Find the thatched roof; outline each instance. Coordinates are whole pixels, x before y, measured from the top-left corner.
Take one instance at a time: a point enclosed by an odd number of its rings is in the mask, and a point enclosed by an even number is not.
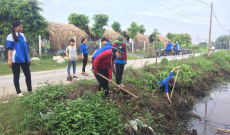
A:
[[[76,46],[79,48],[81,44],[81,39],[84,38],[88,38],[88,34],[86,34],[86,32],[71,24],[66,24],[54,22],[48,22],[48,29],[47,31],[49,35],[50,45],[51,48],[54,49],[58,50],[59,49],[65,49],[69,44],[69,40],[75,37],[76,37]]]
[[[137,48],[142,47],[144,47],[144,40],[145,42],[145,46],[147,47],[149,44],[149,38],[145,35],[142,34],[138,32],[136,36],[135,44]],[[123,31],[124,34],[129,36],[130,32],[128,31]]]
[[[166,37],[162,35],[156,35],[156,38],[164,44],[164,47],[166,47],[166,45],[167,45],[169,41],[172,41],[170,40]]]
[[[121,34],[112,30],[106,30],[103,36],[101,37],[104,37],[110,41],[111,42],[113,42],[115,39],[116,38],[120,35],[121,35]],[[125,38],[124,37],[124,39],[125,39]]]

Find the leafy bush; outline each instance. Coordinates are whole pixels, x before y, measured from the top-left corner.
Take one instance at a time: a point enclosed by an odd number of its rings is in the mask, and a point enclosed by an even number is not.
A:
[[[162,58],[160,64],[163,66],[167,66],[168,64],[168,59],[164,57],[163,60]]]
[[[24,122],[30,124],[34,127],[45,130],[48,130],[55,134],[91,134],[95,135],[106,134],[122,134],[123,129],[122,120],[121,122],[122,116],[120,110],[111,103],[103,99],[103,91],[95,94],[87,90],[84,94],[83,97],[72,101],[62,99],[68,94],[65,94],[65,86],[61,85],[55,85],[55,86],[48,84],[46,87],[36,91],[34,94],[27,98],[26,98],[24,102],[27,102],[32,109],[26,114],[27,118]]]

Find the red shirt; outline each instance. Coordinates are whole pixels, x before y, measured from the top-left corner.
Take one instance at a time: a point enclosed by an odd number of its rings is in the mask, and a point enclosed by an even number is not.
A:
[[[104,70],[104,69],[108,68],[109,72],[108,70],[109,74],[109,79],[112,79],[112,75],[113,67],[114,64],[116,59],[115,58],[112,62],[113,52],[112,54],[112,49],[108,49],[110,50],[107,50],[99,54],[95,59],[93,63],[94,68],[94,72],[97,73],[98,73],[98,70],[96,69],[100,68]]]
[[[117,59],[122,60],[124,60],[124,58],[127,63],[127,57],[126,48],[126,44],[124,42],[123,44],[115,43],[115,44],[111,46],[116,47],[119,45],[120,45],[124,46],[125,50],[124,55],[121,55],[121,58],[117,58]]]

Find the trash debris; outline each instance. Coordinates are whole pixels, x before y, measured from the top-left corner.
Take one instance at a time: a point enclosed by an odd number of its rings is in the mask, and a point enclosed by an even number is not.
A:
[[[3,103],[7,103],[9,101],[5,100],[7,101],[1,102]]]
[[[133,131],[132,130],[132,129],[136,132],[142,128],[146,128],[151,131],[153,135],[157,135],[156,134],[152,128],[153,127],[148,126],[148,125],[143,123],[144,120],[145,122],[144,118],[141,117],[140,119],[131,120],[129,123],[129,125],[127,124],[125,124],[125,128],[130,132],[131,135]]]
[[[225,131],[224,129],[218,128],[217,130],[221,132],[228,133],[230,132],[229,130]]]

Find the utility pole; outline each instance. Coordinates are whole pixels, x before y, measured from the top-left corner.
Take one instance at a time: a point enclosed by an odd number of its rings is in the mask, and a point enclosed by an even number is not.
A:
[[[208,57],[210,54],[210,49],[211,39],[211,35],[212,21],[212,14],[213,10],[212,12],[213,8],[213,2],[211,5],[211,11],[210,22],[210,26],[209,35],[209,39],[208,52]]]

